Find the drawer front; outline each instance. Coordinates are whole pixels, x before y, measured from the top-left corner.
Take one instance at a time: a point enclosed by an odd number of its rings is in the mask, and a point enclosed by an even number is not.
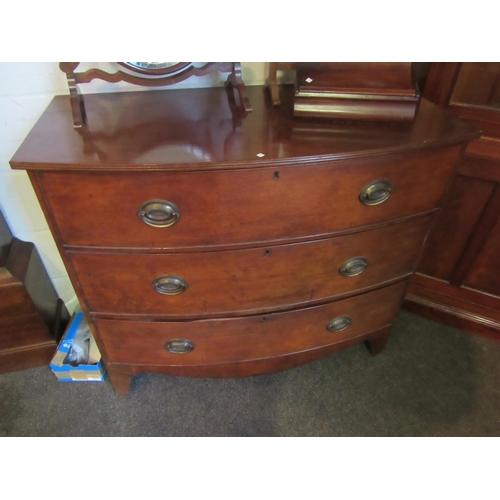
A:
[[[246,314],[310,303],[373,286],[408,275],[413,271],[431,219],[427,216],[408,222],[350,235],[311,242],[258,248],[210,252],[165,254],[122,254],[68,253],[91,311],[101,313],[140,314],[171,317],[190,316],[202,317],[217,314]]]
[[[305,351],[314,348],[333,344],[371,332],[391,324],[398,310],[407,282],[403,282],[373,292],[321,306],[281,313],[225,319],[212,319],[184,322],[140,322],[97,319],[95,323],[109,359],[119,363],[162,365],[190,365],[258,359]]]
[[[78,173],[42,172],[37,175],[64,244],[78,246],[155,248],[170,249],[202,246],[206,247],[304,239],[428,211],[437,208],[459,152],[459,146],[338,161],[328,163],[286,167],[267,167],[247,169],[193,172]],[[363,192],[375,200],[386,190],[379,181],[390,184],[390,196],[380,204],[366,205],[359,200]]]

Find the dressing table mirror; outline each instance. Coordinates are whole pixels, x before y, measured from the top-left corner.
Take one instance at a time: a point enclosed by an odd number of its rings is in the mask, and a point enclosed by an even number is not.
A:
[[[80,62],[60,62],[59,67],[66,75],[70,93],[70,100],[73,117],[74,127],[79,129],[85,125],[86,117],[84,98],[80,91],[78,85],[90,82],[95,79],[100,79],[110,83],[125,82],[140,86],[159,87],[176,84],[192,77],[204,76],[212,72],[229,73],[225,83],[228,93],[228,98],[232,99],[229,93],[236,91],[239,97],[241,107],[248,113],[252,110],[241,74],[241,62],[212,62],[204,63],[182,62],[122,62],[116,63],[124,69],[119,69],[114,73],[109,73],[97,68],[92,68],[84,72],[76,72]]]

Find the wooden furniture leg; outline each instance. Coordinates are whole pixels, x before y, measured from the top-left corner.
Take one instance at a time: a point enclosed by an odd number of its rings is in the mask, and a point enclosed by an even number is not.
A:
[[[366,346],[372,356],[376,356],[382,352],[384,348],[390,332],[390,325],[380,331],[381,332],[371,339],[365,341]]]
[[[130,387],[131,380],[135,373],[129,365],[122,364],[118,364],[109,363],[107,366],[107,370],[113,387],[117,395],[124,396],[128,394]]]

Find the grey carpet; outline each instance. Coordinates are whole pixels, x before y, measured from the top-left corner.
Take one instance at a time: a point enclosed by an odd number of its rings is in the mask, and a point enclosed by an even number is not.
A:
[[[498,436],[500,432],[500,344],[433,322],[403,311],[399,314],[384,352],[373,359],[362,344],[314,363],[276,374],[239,379],[189,379],[150,374],[137,375],[132,381],[130,394],[125,397],[116,396],[109,382],[97,383],[59,383],[48,367],[0,375],[0,435],[5,436]]]

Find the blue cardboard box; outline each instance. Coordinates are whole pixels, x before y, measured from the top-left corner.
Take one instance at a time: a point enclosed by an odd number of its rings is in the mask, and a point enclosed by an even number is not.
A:
[[[70,351],[73,345],[76,334],[89,327],[83,312],[77,312],[74,315],[66,331],[50,364],[50,367],[60,382],[99,382],[105,380],[106,372],[101,356],[93,338],[92,334],[90,334],[89,349],[89,363],[76,366],[72,366],[68,361]]]

